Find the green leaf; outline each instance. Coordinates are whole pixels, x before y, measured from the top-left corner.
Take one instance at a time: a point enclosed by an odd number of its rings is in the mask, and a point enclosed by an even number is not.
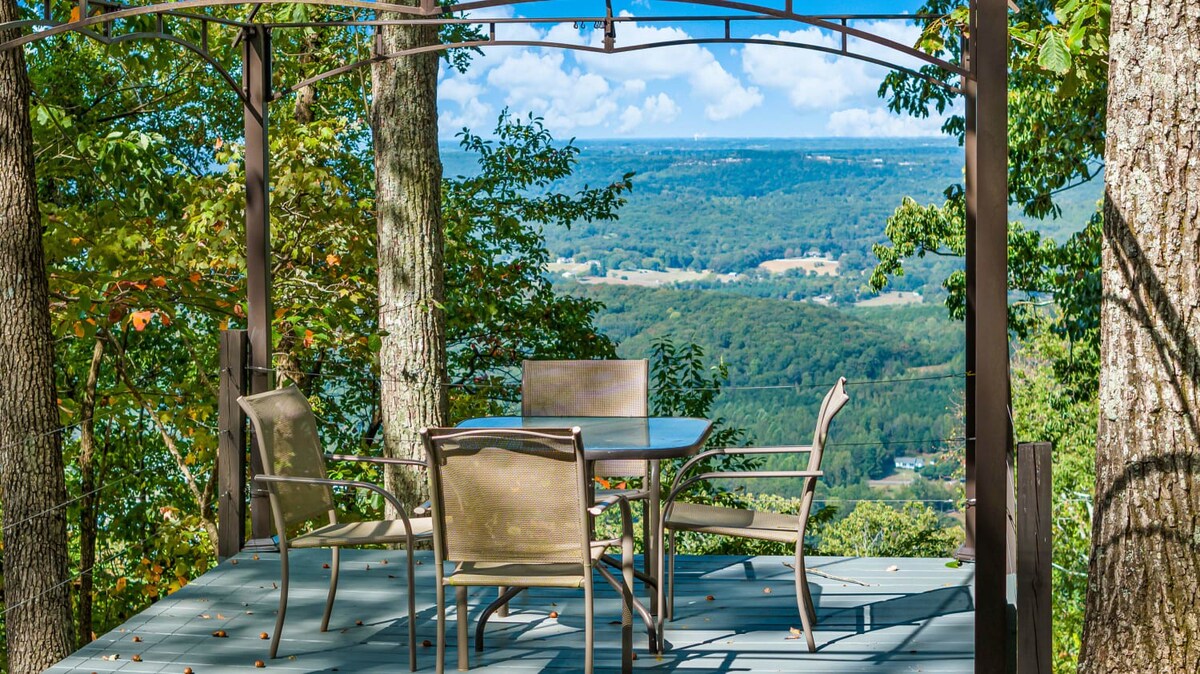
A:
[[[1048,31],[1039,51],[1038,62],[1039,66],[1045,69],[1061,75],[1066,73],[1071,68],[1071,57],[1069,49],[1061,34],[1057,31]]]

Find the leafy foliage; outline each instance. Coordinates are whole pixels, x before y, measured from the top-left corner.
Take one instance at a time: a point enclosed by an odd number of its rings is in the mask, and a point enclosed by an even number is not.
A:
[[[960,542],[953,533],[943,528],[936,513],[928,506],[913,503],[897,509],[883,503],[865,502],[858,504],[846,518],[833,525],[822,527],[818,554],[864,557],[893,557],[902,556],[925,557],[949,557]]]

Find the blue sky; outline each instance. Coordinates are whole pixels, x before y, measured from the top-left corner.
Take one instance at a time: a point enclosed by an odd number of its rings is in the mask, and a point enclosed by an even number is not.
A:
[[[886,71],[879,66],[810,50],[760,45],[678,45],[623,54],[594,54],[551,48],[495,47],[476,59],[464,75],[443,66],[439,91],[440,131],[448,139],[465,126],[479,132],[489,130],[502,108],[542,116],[556,137],[603,138],[640,137],[884,137],[938,135],[941,117],[918,120],[889,113],[875,92]],[[715,35],[724,29],[719,23],[651,23],[617,24],[618,46],[656,40]],[[600,1],[556,0],[528,3],[476,12],[471,16],[603,16],[604,6]],[[566,25],[496,25],[499,39],[546,39],[574,43],[600,43],[600,31]],[[740,24],[735,33],[834,46],[841,40],[835,34],[798,24],[767,21]],[[614,13],[637,17],[730,14],[728,10],[661,0],[614,0]],[[796,0],[797,11],[808,13],[912,13],[920,2],[870,0],[854,2]],[[859,22],[851,25],[911,45],[919,32],[913,23],[903,21]],[[884,49],[868,43],[858,48],[877,57],[887,55]]]

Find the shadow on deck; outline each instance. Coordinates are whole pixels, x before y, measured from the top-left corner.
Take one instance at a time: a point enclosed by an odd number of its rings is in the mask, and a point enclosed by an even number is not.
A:
[[[829,576],[809,574],[818,616],[816,653],[808,653],[802,638],[794,638],[788,629],[799,626],[790,557],[679,557],[675,621],[667,625],[668,652],[659,658],[648,654],[643,630],[635,631],[636,669],[659,671],[845,673],[854,672],[969,672],[973,670],[973,567],[951,568],[939,559],[808,558],[808,567]],[[328,578],[328,551],[302,550],[292,552],[293,586],[279,659],[267,660],[267,644],[259,635],[272,630],[278,599],[278,555],[244,553],[224,563],[58,664],[50,672],[182,672],[189,666],[195,674],[257,670],[254,661],[264,660],[267,669],[295,671],[407,672],[407,631],[404,595],[404,553],[378,550],[343,550],[343,572],[329,633],[318,632]],[[518,596],[508,618],[491,618],[483,654],[471,653],[473,672],[582,672],[582,592],[538,589]],[[619,669],[619,599],[604,582],[597,581],[597,672]],[[434,642],[436,633],[431,552],[418,552],[418,641]],[[454,618],[452,601],[448,630],[447,671],[454,671]],[[434,671],[435,648],[419,647],[420,671]],[[473,615],[495,591],[477,588],[470,597]],[[211,635],[224,629],[226,639]]]

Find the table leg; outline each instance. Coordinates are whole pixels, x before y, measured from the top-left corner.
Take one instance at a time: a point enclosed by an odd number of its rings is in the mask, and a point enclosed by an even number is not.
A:
[[[645,519],[644,534],[646,538],[644,545],[645,554],[644,559],[644,569],[648,576],[655,577],[658,569],[657,558],[661,554],[659,548],[660,534],[658,530],[661,504],[660,493],[660,462],[656,460],[649,461],[648,482],[649,497],[645,509]],[[657,616],[657,593],[652,593],[650,603],[650,613]],[[656,578],[656,582],[662,582],[662,578]]]

